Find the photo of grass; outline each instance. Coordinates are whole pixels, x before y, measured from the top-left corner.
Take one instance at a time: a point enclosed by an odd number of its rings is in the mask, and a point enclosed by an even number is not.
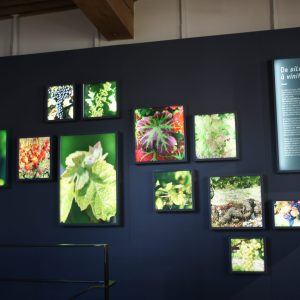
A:
[[[7,184],[7,131],[5,130],[0,130],[0,188],[3,187],[5,187]]]
[[[171,162],[186,161],[185,136],[184,106],[167,106],[159,108],[145,108],[135,109],[134,113],[135,119],[135,159],[137,163]]]
[[[274,226],[278,228],[287,228],[296,227],[300,228],[300,200],[282,200],[278,201],[274,201],[273,204],[273,210]]]
[[[261,176],[231,176],[227,177],[210,177],[210,187],[211,225],[213,229],[232,228],[232,229],[247,228],[263,228],[262,187]]]
[[[117,187],[117,133],[104,133],[102,134],[63,136],[60,139],[60,223],[68,225],[110,225],[118,223],[118,207],[117,200],[118,196]]]
[[[51,179],[51,146],[50,137],[33,137],[31,138],[20,138],[19,141],[18,166],[18,179],[22,180]]]
[[[223,113],[221,114],[216,114],[196,115],[194,119],[195,143],[195,150],[196,160],[203,160],[226,159],[237,159],[237,145],[236,122],[236,118],[234,113]]]
[[[231,258],[231,268],[232,272],[239,272],[243,273],[252,272],[256,272],[258,273],[265,272],[265,242],[263,238],[230,238]]]
[[[154,195],[155,207],[156,211],[168,212],[169,211],[190,211],[194,210],[193,195],[193,188],[192,171],[184,170],[179,171],[159,172],[154,172],[154,182],[155,186]]]
[[[118,113],[117,85],[116,81],[104,81],[104,82],[85,84],[83,86],[83,119],[104,118],[108,118],[117,117]]]
[[[66,121],[74,119],[74,85],[60,85],[58,86],[52,86],[48,87],[47,96],[47,121]]]

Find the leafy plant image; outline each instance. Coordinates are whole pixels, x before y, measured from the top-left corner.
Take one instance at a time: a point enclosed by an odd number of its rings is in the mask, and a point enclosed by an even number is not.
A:
[[[106,81],[98,83],[90,84],[85,84],[83,90],[83,106],[84,118],[96,118],[117,117],[117,84],[115,81]]]
[[[261,176],[230,176],[228,177],[211,177],[210,180],[211,215],[211,224],[212,228],[263,228],[263,222],[262,200],[261,183]]]
[[[274,216],[274,223],[275,227],[283,227],[281,228],[290,227],[300,227],[300,200],[281,200],[279,201],[274,201],[273,206]]]
[[[184,171],[161,172],[155,172],[154,175],[155,189],[154,193],[155,209],[158,211],[188,211],[194,209],[193,204],[193,198],[192,191],[193,193],[192,182],[192,171]]]
[[[167,106],[160,108],[149,108],[135,109],[134,113],[135,115],[135,138],[136,142],[135,157],[137,163],[145,163],[163,161],[165,162],[170,161],[185,161],[185,135],[184,112],[183,106]]]
[[[7,131],[5,130],[0,130],[0,187],[2,187],[6,186],[7,182]]]
[[[230,238],[231,248],[231,267],[233,272],[265,272],[265,267],[264,238]]]
[[[48,88],[47,107],[47,121],[64,120],[70,120],[74,119],[74,85],[61,85],[59,86],[51,86]]]
[[[194,120],[195,124],[195,145],[196,159],[232,159],[237,158],[236,133],[235,113],[224,113],[222,114],[196,115]]]
[[[51,179],[51,161],[50,154],[51,148],[50,137],[34,137],[32,138],[19,138],[19,149],[18,178],[22,180],[29,179],[29,180],[38,179]]]
[[[104,134],[67,136],[62,136],[60,140],[60,222],[64,224],[82,225],[92,225],[113,224],[117,224],[117,141],[117,137],[115,133],[106,133]]]

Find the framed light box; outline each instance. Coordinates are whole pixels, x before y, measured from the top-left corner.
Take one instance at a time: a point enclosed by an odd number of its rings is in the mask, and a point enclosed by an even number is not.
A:
[[[8,153],[8,135],[6,130],[2,129],[0,129],[0,188],[2,188],[7,187],[8,175],[7,177],[8,165],[8,157],[7,159]]]
[[[52,122],[73,121],[75,118],[75,109],[76,111],[75,102],[75,85],[71,84],[66,84],[64,85],[55,85],[47,87],[46,108],[46,122]]]
[[[135,145],[135,161],[137,164],[158,163],[166,163],[183,162],[187,161],[185,122],[184,107],[181,105],[175,105],[173,106],[169,106],[149,108],[138,108],[134,110]]]
[[[264,238],[260,237],[229,237],[230,269],[231,273],[242,274],[246,274],[266,273],[266,242]]]
[[[119,210],[118,169],[118,150],[117,133],[101,133],[97,134],[60,136],[59,150],[60,190],[59,195],[60,211],[59,222],[64,225],[83,226],[97,226],[118,225],[120,214]]]
[[[20,181],[29,181],[52,180],[52,138],[48,136],[45,137],[23,137],[18,139],[18,170],[17,179]]]
[[[87,120],[100,119],[115,118],[119,116],[119,106],[118,85],[116,81],[101,81],[94,83],[89,83],[83,84],[83,108],[82,106],[83,114],[83,119]]]
[[[154,172],[153,177],[154,190],[153,193],[154,201],[154,205],[155,211],[160,212],[189,212],[195,210],[195,204],[193,188],[194,187],[193,180],[194,180],[193,171],[189,170],[177,170],[175,171],[160,171]]]
[[[300,200],[275,200],[277,201],[272,201],[272,207],[273,225],[275,229],[300,229]]]
[[[209,185],[210,191],[210,221],[212,229],[230,229],[234,230],[241,229],[260,229],[264,228],[264,206],[262,188],[262,176],[258,175],[251,175],[249,176],[232,176],[210,177],[210,181]]]
[[[217,113],[213,114],[194,115],[194,134],[195,156],[195,161],[223,160],[234,160],[239,158],[238,148],[237,119],[235,113]]]

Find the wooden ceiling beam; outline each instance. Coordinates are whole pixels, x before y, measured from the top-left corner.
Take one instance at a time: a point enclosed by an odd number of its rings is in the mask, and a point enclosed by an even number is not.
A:
[[[133,27],[134,23],[134,7],[133,0],[72,0],[82,11],[96,27],[104,36],[108,40],[132,39],[134,35],[134,31]]]
[[[65,10],[77,8],[71,0],[13,0],[0,0],[0,19],[4,19],[9,18],[13,15],[18,15],[22,16],[39,14]]]

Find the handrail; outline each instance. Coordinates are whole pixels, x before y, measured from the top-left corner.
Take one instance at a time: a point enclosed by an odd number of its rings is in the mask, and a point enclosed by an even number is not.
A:
[[[3,248],[95,248],[99,247],[103,248],[103,252],[104,256],[103,260],[104,280],[79,280],[57,279],[49,279],[27,278],[1,278],[0,276],[0,281],[5,282],[12,282],[35,283],[66,283],[70,284],[73,283],[77,283],[92,284],[92,285],[73,296],[68,300],[75,300],[83,294],[93,289],[104,289],[104,299],[109,300],[109,288],[117,282],[114,280],[109,280],[109,265],[108,244],[63,244],[41,243],[35,243],[33,244],[0,244],[0,249]]]

